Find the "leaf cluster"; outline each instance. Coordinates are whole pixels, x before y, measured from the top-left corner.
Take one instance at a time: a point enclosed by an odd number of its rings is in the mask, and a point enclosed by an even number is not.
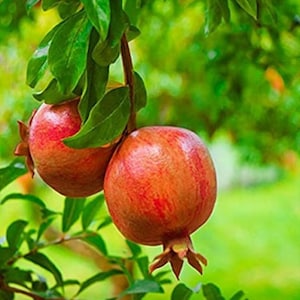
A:
[[[50,104],[57,104],[80,96],[79,111],[83,122],[82,127],[77,135],[67,140],[66,144],[75,148],[98,147],[108,143],[120,136],[124,130],[134,107],[135,112],[144,107],[146,103],[146,90],[141,76],[132,70],[132,65],[123,70],[125,74],[134,72],[132,81],[110,88],[110,67],[120,57],[122,38],[124,43],[136,37],[139,31],[130,21],[131,8],[128,4],[124,9],[121,0],[74,1],[42,0],[41,5],[43,10],[57,9],[62,20],[46,34],[29,61],[27,71],[27,84],[36,90],[33,95],[38,100]],[[123,56],[123,64],[125,60],[131,59]]]
[[[130,241],[126,241],[128,252],[123,256],[110,255],[101,231],[112,223],[111,218],[107,215],[100,219],[97,215],[104,203],[104,197],[101,193],[93,197],[87,198],[78,198],[74,199],[66,197],[62,211],[56,211],[49,208],[44,200],[34,195],[28,194],[12,193],[0,198],[0,207],[4,207],[10,201],[25,202],[34,207],[40,215],[39,222],[34,225],[27,219],[17,219],[7,226],[5,236],[0,238],[0,299],[12,299],[19,294],[25,295],[34,299],[78,299],[84,291],[93,285],[103,282],[117,275],[123,275],[128,283],[128,287],[115,297],[110,299],[119,299],[130,294],[134,300],[142,299],[146,295],[150,293],[164,293],[164,285],[171,283],[168,271],[161,271],[152,276],[148,271],[149,260],[148,256],[144,255],[140,246]],[[78,241],[93,248],[99,255],[110,263],[110,268],[99,272],[86,279],[72,278],[65,278],[58,265],[49,254],[45,254],[44,249],[57,245],[61,246],[71,241]],[[194,294],[201,290],[205,298],[211,300],[224,299],[218,287],[212,283],[200,285],[193,290],[182,283],[178,283],[172,291],[171,299],[188,299]],[[25,169],[21,162],[16,161],[0,170],[0,175],[7,180],[4,184],[2,180],[0,190],[7,186],[10,182],[21,176],[22,172],[17,174],[16,169]],[[46,237],[48,230],[53,229],[54,223],[60,224],[56,236],[50,239]],[[30,264],[39,266],[41,271],[39,273],[30,269],[22,267],[22,261],[26,261]],[[49,283],[43,272],[51,274],[55,284]],[[242,299],[243,293],[239,292],[229,299],[235,300]],[[69,293],[74,293],[70,297]]]

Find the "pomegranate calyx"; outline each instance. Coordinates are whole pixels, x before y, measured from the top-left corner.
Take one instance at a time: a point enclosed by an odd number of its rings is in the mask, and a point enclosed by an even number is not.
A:
[[[153,262],[148,269],[151,274],[154,270],[163,266],[167,263],[170,262],[173,272],[178,280],[179,280],[180,273],[182,269],[184,258],[187,258],[188,263],[194,268],[201,274],[204,272],[200,263],[206,266],[207,265],[207,261],[205,257],[198,253],[193,250],[193,246],[189,236],[185,238],[173,240],[164,245],[164,250],[162,253],[155,257]]]
[[[23,156],[27,157],[25,162],[28,169],[32,176],[33,178],[34,174],[34,165],[33,160],[30,153],[28,140],[29,132],[29,126],[28,126],[24,123],[22,121],[18,121],[19,134],[21,139],[21,141],[16,147],[14,153],[14,155],[19,156]],[[34,112],[30,118],[29,123],[30,126],[31,122],[31,121],[35,112]]]

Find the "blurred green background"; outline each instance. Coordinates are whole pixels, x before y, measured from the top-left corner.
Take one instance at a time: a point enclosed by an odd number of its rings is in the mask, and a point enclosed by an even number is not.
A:
[[[202,1],[153,1],[146,4],[139,17],[140,37],[130,44],[135,67],[144,78],[148,94],[148,104],[138,116],[139,125],[170,124],[188,128],[195,131],[207,141],[217,168],[219,190],[216,208],[208,223],[192,235],[195,249],[207,257],[209,263],[201,277],[186,265],[180,279],[192,288],[201,283],[214,282],[221,287],[227,298],[240,288],[252,300],[275,299],[300,299],[300,165],[299,161],[300,141],[300,28],[299,24],[300,4],[295,0],[289,0],[276,5],[277,14],[276,21],[266,18],[266,26],[259,27],[244,13],[234,7],[231,22],[220,26],[217,30],[208,36],[204,35],[205,19],[205,7]],[[58,17],[55,11],[43,12],[38,7],[28,15],[22,11],[15,20],[16,8],[13,0],[8,12],[0,1],[1,24],[0,35],[0,167],[13,160],[13,150],[19,139],[16,120],[27,120],[33,108],[40,105],[32,96],[32,90],[25,84],[27,62],[45,33],[57,23]],[[81,257],[62,247],[53,247],[46,250],[52,256],[67,278],[77,276],[83,279],[95,273],[98,267],[86,257]],[[31,182],[18,180],[0,192],[0,199],[10,192],[29,192],[37,194],[48,202],[50,207],[62,210],[63,198],[48,188],[36,177],[33,187]],[[13,201],[0,208],[0,237],[5,235],[7,224],[20,216],[34,221],[34,213],[31,207]],[[123,239],[112,225],[103,231],[111,253],[124,254],[126,250]],[[99,295],[109,297],[111,288],[103,282],[82,293],[82,299],[99,299]],[[161,251],[160,247],[143,247],[143,251],[152,258]],[[113,79],[122,80],[119,60],[112,69]],[[170,299],[167,295],[151,294],[144,298],[151,300]],[[168,293],[177,283],[170,274],[173,284],[164,286]],[[98,216],[106,215],[104,206]],[[202,298],[195,295],[192,299]]]

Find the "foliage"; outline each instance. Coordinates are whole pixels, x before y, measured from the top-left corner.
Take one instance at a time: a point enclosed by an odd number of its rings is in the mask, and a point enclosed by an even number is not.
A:
[[[291,0],[277,4],[275,9],[272,0],[244,0],[226,1],[208,0],[205,7],[200,1],[98,0],[94,1],[76,0],[27,0],[23,6],[15,1],[1,1],[1,14],[8,14],[1,21],[1,38],[9,37],[10,31],[18,30],[23,19],[33,19],[40,5],[43,11],[56,10],[61,20],[43,37],[28,63],[26,83],[32,88],[36,100],[56,104],[77,96],[81,96],[80,109],[83,125],[79,133],[64,142],[70,146],[78,148],[101,146],[136,128],[136,113],[140,113],[142,122],[151,122],[160,118],[162,123],[179,123],[187,127],[196,127],[212,139],[218,132],[225,132],[238,144],[246,149],[245,154],[254,160],[277,160],[288,147],[296,151],[300,149],[299,115],[295,114],[290,119],[290,111],[299,111],[299,105],[294,96],[299,94],[299,78],[293,79],[295,73],[299,75],[296,63],[299,53],[299,21],[295,13],[300,5]],[[0,299],[14,299],[15,294],[22,294],[35,299],[74,299],[93,284],[121,275],[125,278],[128,286],[111,300],[131,295],[135,299],[142,299],[147,293],[164,293],[164,286],[171,281],[164,271],[151,276],[148,272],[148,257],[143,255],[141,247],[128,241],[129,256],[114,256],[109,253],[101,231],[112,222],[108,216],[101,220],[95,220],[95,214],[104,201],[102,193],[90,199],[65,199],[63,212],[49,209],[45,200],[32,194],[11,193],[1,199],[2,208],[11,200],[28,201],[39,209],[40,221],[34,226],[26,219],[17,219],[7,226],[6,233],[0,244]],[[75,240],[90,246],[110,264],[109,268],[81,281],[76,278],[65,278],[53,259],[42,251],[52,245],[61,245]],[[180,282],[172,292],[171,299],[187,299],[201,290],[206,299],[224,299],[218,287],[211,283],[192,289]],[[0,190],[25,173],[25,166],[17,159],[0,170]],[[149,117],[146,112],[139,112],[146,104],[147,92],[141,75],[134,70],[138,68],[156,70],[148,82],[161,81],[159,85],[153,84],[150,91],[149,109],[157,112]],[[19,261],[26,261],[53,275],[54,284],[50,284],[44,277],[37,273],[19,266]],[[112,69],[118,61],[121,56],[124,83],[115,85],[111,83]],[[136,43],[137,67],[133,67],[128,42],[134,40],[142,32]],[[58,220],[60,227],[54,238],[47,240],[47,233]],[[243,292],[238,292],[229,299],[243,299]],[[277,146],[271,147],[279,138],[282,142]],[[170,52],[176,56],[176,62],[170,56]],[[164,30],[157,30],[158,25],[163,26]],[[71,296],[66,292],[72,286]],[[286,71],[287,60],[291,67]],[[190,21],[190,26],[185,18],[186,14]],[[80,224],[80,230],[73,229]],[[163,47],[156,47],[163,42]]]

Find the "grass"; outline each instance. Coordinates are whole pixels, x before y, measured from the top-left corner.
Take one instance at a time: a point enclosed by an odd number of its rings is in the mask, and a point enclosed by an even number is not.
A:
[[[239,290],[243,290],[248,298],[252,300],[263,300],[267,299],[278,300],[286,299],[291,300],[299,299],[300,295],[300,201],[300,177],[295,175],[284,179],[276,183],[248,188],[239,188],[219,193],[216,207],[210,220],[199,230],[192,237],[195,249],[208,258],[208,265],[204,270],[204,275],[200,276],[189,266],[185,265],[181,277],[181,281],[190,287],[194,287],[201,283],[213,282],[219,286],[227,299]],[[54,260],[67,276],[65,278],[87,278],[98,270],[88,261],[56,246],[46,251]],[[4,234],[7,226],[12,220],[22,216],[26,219],[26,213],[22,205],[18,206],[16,201],[0,206],[0,214],[1,224],[0,237]],[[109,245],[109,250],[120,254],[124,251],[121,240],[113,228],[104,233]],[[104,291],[109,292],[108,286],[102,283],[85,292],[79,300],[92,299],[98,299],[104,297]],[[150,256],[150,260],[161,251],[161,247],[144,247],[144,252]],[[145,297],[146,300],[156,300],[171,299],[168,294],[152,294]],[[166,293],[170,292],[177,283],[174,277],[170,275],[174,283],[165,287]],[[202,299],[202,296],[196,295],[191,300]],[[10,186],[6,192],[10,192],[16,186]],[[165,266],[163,270],[169,270],[169,266]],[[17,300],[26,298],[16,297]]]

